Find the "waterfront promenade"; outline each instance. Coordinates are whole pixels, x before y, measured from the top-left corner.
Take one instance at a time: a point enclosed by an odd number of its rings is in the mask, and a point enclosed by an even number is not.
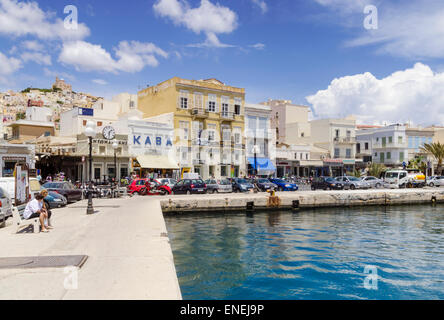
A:
[[[11,257],[55,256],[72,255],[88,255],[87,259],[76,275],[64,268],[12,269],[0,269],[0,299],[54,299],[58,300],[85,299],[104,299],[108,300],[121,299],[181,299],[181,295],[166,227],[158,201],[146,197],[128,199],[94,199],[94,207],[97,213],[91,216],[86,215],[86,200],[72,204],[65,208],[53,210],[54,214],[53,224],[56,228],[49,233],[22,233],[16,234],[10,218],[7,222],[7,227],[0,230],[0,258]],[[77,289],[73,282],[77,277]]]

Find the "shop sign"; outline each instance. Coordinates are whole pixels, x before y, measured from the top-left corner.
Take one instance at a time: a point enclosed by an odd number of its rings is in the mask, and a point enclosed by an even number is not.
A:
[[[142,146],[143,145],[146,147],[153,147],[151,146],[161,147],[163,142],[166,141],[165,146],[168,147],[172,147],[173,145],[171,140],[168,136],[166,139],[162,139],[162,137],[157,135],[154,139],[150,136],[146,136],[144,137],[140,135],[133,135],[133,144],[134,146],[138,145]]]
[[[92,116],[90,117],[94,116],[94,109],[90,108],[78,108],[78,114],[84,116]]]
[[[22,162],[26,162],[26,157],[18,157],[8,156],[4,156],[3,159],[5,161],[9,161]]]

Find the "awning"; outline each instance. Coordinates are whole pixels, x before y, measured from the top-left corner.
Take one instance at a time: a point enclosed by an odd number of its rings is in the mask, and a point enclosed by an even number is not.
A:
[[[256,158],[256,162],[258,167],[257,170],[260,171],[276,171],[276,168],[270,159],[266,158]],[[255,164],[255,159],[253,158],[247,158],[248,161],[253,168],[256,169]]]
[[[309,166],[316,167],[323,167],[323,161],[321,160],[303,160],[299,161],[299,166],[304,167],[311,167]]]
[[[137,160],[142,168],[149,169],[179,169],[179,167],[177,163],[172,159],[166,156],[152,155],[143,155],[141,156],[137,156]]]

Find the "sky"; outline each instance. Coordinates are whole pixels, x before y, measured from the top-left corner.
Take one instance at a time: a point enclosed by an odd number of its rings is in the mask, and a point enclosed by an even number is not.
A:
[[[311,107],[315,118],[338,117],[354,114],[360,123],[373,124],[412,122],[419,125],[444,125],[444,1],[440,0],[231,0],[144,0],[116,1],[104,0],[34,1],[0,0],[0,90],[21,90],[27,87],[49,88],[57,75],[73,85],[73,90],[110,98],[121,92],[135,93],[148,85],[154,85],[175,76],[190,79],[216,78],[229,85],[246,88],[246,102],[257,103],[270,99],[284,99]]]

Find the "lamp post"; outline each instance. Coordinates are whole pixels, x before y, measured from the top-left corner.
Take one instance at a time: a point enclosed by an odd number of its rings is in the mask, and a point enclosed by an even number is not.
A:
[[[94,210],[92,200],[92,140],[96,135],[95,127],[95,123],[92,121],[88,121],[86,125],[85,134],[89,139],[89,181],[88,200],[87,213],[88,215],[93,214],[94,214]]]
[[[254,139],[253,154],[254,152],[254,174],[256,177],[258,173],[257,164],[257,153],[261,152],[260,151],[260,147],[256,144],[256,136]]]
[[[112,147],[114,151],[114,166],[115,172],[114,179],[115,184],[117,184],[117,164],[116,155],[116,151],[119,145],[118,144],[117,140],[114,139],[113,142]]]

